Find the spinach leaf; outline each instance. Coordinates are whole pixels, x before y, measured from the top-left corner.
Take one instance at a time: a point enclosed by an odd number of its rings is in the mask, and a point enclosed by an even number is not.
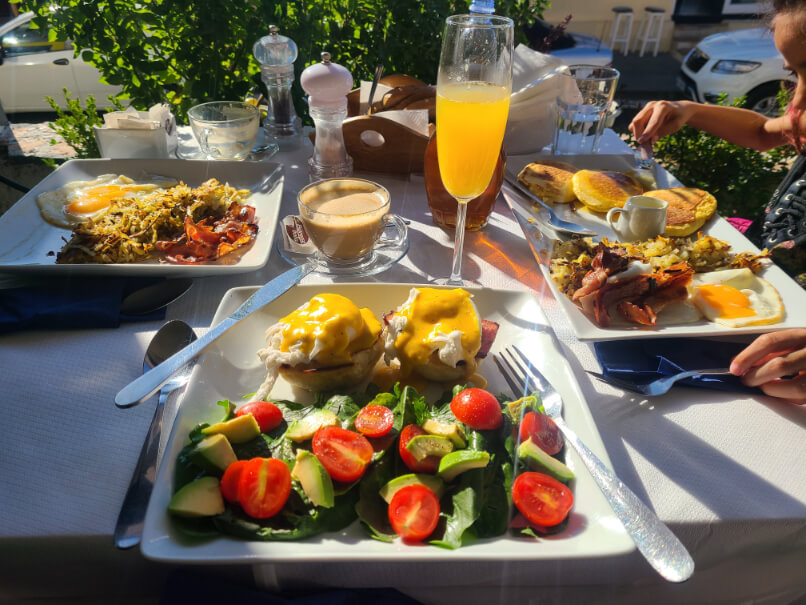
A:
[[[394,477],[394,466],[392,457],[386,457],[374,464],[361,481],[359,491],[359,499],[356,505],[356,512],[359,519],[369,533],[370,537],[385,542],[390,542],[397,537],[388,519],[388,505],[379,494],[380,489]]]
[[[451,497],[452,509],[446,516],[446,522],[444,532],[441,539],[429,541],[430,544],[450,549],[455,549],[461,547],[465,540],[473,540],[473,535],[465,536],[466,532],[471,528],[479,514],[479,502],[478,495],[472,486],[465,486]],[[469,471],[464,475],[475,474],[474,471]]]
[[[352,423],[354,416],[359,412],[360,408],[350,396],[346,395],[333,395],[324,404],[323,408],[336,414],[343,426],[347,426]]]

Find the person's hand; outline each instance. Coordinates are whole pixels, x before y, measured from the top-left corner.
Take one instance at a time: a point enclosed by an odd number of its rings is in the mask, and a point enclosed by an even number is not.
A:
[[[684,101],[679,102],[671,101],[651,101],[638,112],[629,125],[629,129],[638,143],[642,144],[646,143],[653,144],[659,139],[680,129],[689,119],[693,111],[691,103]]]
[[[731,373],[742,377],[742,382],[747,385],[760,387],[765,394],[800,404],[806,403],[806,329],[790,329],[762,335],[736,356],[730,366]]]

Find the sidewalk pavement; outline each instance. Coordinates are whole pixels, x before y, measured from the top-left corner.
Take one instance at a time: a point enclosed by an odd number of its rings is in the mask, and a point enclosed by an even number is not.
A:
[[[683,98],[681,92],[677,90],[675,82],[681,63],[669,53],[660,53],[656,56],[646,54],[641,58],[636,51],[626,55],[614,51],[613,65],[621,74],[620,81],[616,94],[616,99],[622,111],[613,128],[619,132],[625,132],[634,114],[649,101],[654,100]]]

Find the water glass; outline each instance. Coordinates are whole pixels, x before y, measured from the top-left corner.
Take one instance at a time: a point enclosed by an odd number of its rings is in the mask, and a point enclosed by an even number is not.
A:
[[[568,77],[573,78],[573,92],[569,95],[562,95],[557,98],[557,119],[553,142],[553,154],[589,154],[597,152],[600,138],[604,130],[608,110],[613,100],[620,73],[614,68],[591,65],[571,65],[566,72]]]
[[[244,102],[230,101],[216,101],[193,106],[188,113],[189,121],[195,137],[207,159],[214,160],[243,160],[249,155],[256,141],[259,127],[259,112],[256,106]]]

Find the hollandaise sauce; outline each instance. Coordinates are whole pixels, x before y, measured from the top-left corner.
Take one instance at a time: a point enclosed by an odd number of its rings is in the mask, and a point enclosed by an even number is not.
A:
[[[434,351],[440,350],[440,360],[454,367],[460,361],[473,359],[481,347],[481,323],[477,312],[468,292],[462,289],[446,290],[430,288],[418,288],[414,296],[401,307],[397,314],[405,319],[405,325],[398,333],[395,344],[403,376],[407,375],[412,368],[427,363]]]
[[[285,352],[299,350],[308,356],[309,361],[315,361],[325,366],[332,366],[350,363],[352,354],[372,346],[381,333],[381,324],[368,308],[360,309],[346,297],[335,294],[325,293],[314,296],[307,303],[279,321],[285,325],[282,334],[281,350]]]

